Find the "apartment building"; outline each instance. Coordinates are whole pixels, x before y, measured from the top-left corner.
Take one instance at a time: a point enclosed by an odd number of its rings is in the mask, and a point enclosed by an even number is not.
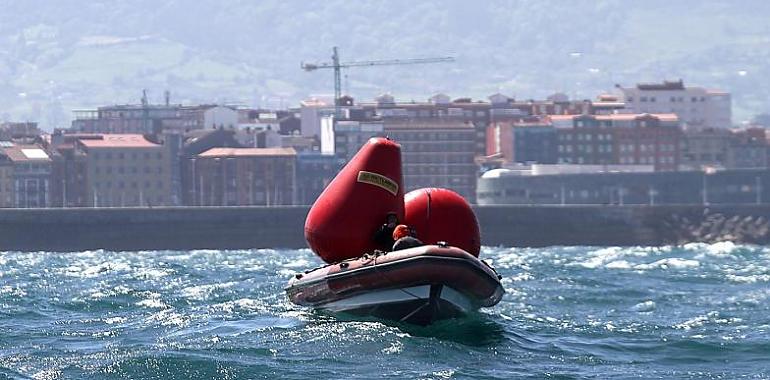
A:
[[[404,184],[406,191],[427,187],[439,187],[452,189],[464,197],[470,202],[474,202],[478,168],[474,160],[476,152],[474,139],[476,131],[472,123],[454,120],[421,119],[386,120],[384,124],[384,133],[400,144],[402,149]]]
[[[292,148],[212,148],[192,158],[190,164],[185,166],[190,170],[189,177],[193,179],[190,190],[193,205],[204,206],[222,206],[263,205],[268,206],[296,204],[297,193],[296,178],[296,151]]]
[[[770,144],[768,142],[765,128],[753,128],[732,130],[708,128],[707,129],[689,130],[685,131],[683,144],[682,159],[683,169],[700,170],[705,167],[734,169],[747,168],[767,168],[768,164]]]
[[[685,128],[731,128],[731,94],[721,90],[709,89],[701,87],[686,87],[681,79],[677,81],[665,81],[661,83],[641,83],[633,87],[627,87],[617,86],[628,109],[636,113],[650,113],[654,114],[667,113],[675,113]]]
[[[530,117],[520,121],[496,123],[489,127],[487,135],[488,143],[487,155],[499,158],[507,162],[553,164],[558,161],[557,148],[557,134],[555,129],[548,118]]]
[[[550,119],[557,131],[557,147],[558,163],[598,165],[620,164],[625,165],[653,165],[656,171],[678,170],[680,158],[682,133],[677,115],[671,114],[610,114],[608,115],[552,115]]]
[[[77,140],[76,148],[85,155],[86,175],[86,206],[107,207],[134,207],[171,205],[171,160],[166,146],[148,140],[145,136],[138,134],[98,134],[91,136],[84,136]]]
[[[50,183],[52,167],[52,161],[48,154],[38,145],[19,145],[9,142],[1,142],[0,147],[0,207],[34,208],[43,207],[50,207],[51,203]]]
[[[233,107],[210,104],[189,106],[166,104],[130,104],[124,105],[103,106],[93,110],[80,110],[74,111],[75,118],[72,122],[72,131],[83,133],[132,134],[159,134],[165,131],[176,131],[180,134],[190,130],[236,127],[239,121],[238,111]]]

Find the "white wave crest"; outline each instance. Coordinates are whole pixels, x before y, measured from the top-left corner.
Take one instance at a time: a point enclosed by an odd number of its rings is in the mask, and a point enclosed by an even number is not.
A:
[[[158,298],[152,298],[148,299],[145,299],[138,302],[135,304],[138,306],[149,308],[163,309],[168,308],[168,305]]]
[[[634,269],[640,270],[661,269],[679,269],[699,267],[701,263],[697,260],[677,258],[666,258],[647,264],[639,264],[634,266]]]
[[[632,307],[632,310],[642,313],[651,312],[656,309],[656,304],[655,302],[651,300],[646,300],[648,301],[641,302],[637,304]]]
[[[739,283],[749,283],[766,282],[770,282],[770,274],[743,275],[728,274],[726,277],[729,281]]]
[[[238,283],[235,282],[227,282],[223,283],[201,285],[195,286],[182,289],[182,294],[186,297],[191,299],[200,300],[204,300],[210,297],[215,291],[223,289],[229,288]]]

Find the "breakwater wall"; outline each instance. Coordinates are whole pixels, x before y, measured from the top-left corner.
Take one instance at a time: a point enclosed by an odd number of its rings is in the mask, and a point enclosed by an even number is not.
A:
[[[308,206],[290,207],[253,207],[123,208],[35,209],[0,209],[0,250],[43,251],[77,251],[91,249],[129,250],[196,249],[305,248],[303,227]],[[676,206],[475,206],[482,231],[482,242],[486,245],[523,246],[578,245],[618,246],[682,244],[688,242],[704,242],[729,241],[758,244],[770,244],[770,205],[722,205],[710,207],[684,205]]]

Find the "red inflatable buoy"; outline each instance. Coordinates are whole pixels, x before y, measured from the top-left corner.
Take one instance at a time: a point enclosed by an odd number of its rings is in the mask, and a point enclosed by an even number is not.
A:
[[[400,145],[386,138],[371,138],[359,151],[331,182],[314,203],[306,219],[304,231],[309,247],[325,261],[330,263],[360,256],[379,247],[374,239],[374,235],[387,218],[388,213],[395,213],[399,221],[404,219],[404,200]]]
[[[477,219],[471,207],[463,197],[451,190],[440,188],[424,188],[411,191],[405,195],[405,224],[414,228],[418,238],[427,244],[435,244],[440,241],[444,241],[453,246],[458,247],[478,258],[480,250],[480,231]]]

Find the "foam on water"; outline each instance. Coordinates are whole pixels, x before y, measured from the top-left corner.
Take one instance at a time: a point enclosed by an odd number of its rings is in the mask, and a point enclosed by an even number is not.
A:
[[[309,250],[155,251],[118,253],[100,250],[65,254],[45,252],[0,252],[0,378],[311,378],[548,378],[600,378],[619,377],[704,378],[769,377],[765,356],[770,352],[770,289],[770,248],[728,243],[690,244],[679,247],[558,247],[533,249],[483,247],[481,257],[496,264],[507,292],[500,304],[463,319],[423,327],[316,312],[287,302],[283,288],[293,273],[322,264]]]

